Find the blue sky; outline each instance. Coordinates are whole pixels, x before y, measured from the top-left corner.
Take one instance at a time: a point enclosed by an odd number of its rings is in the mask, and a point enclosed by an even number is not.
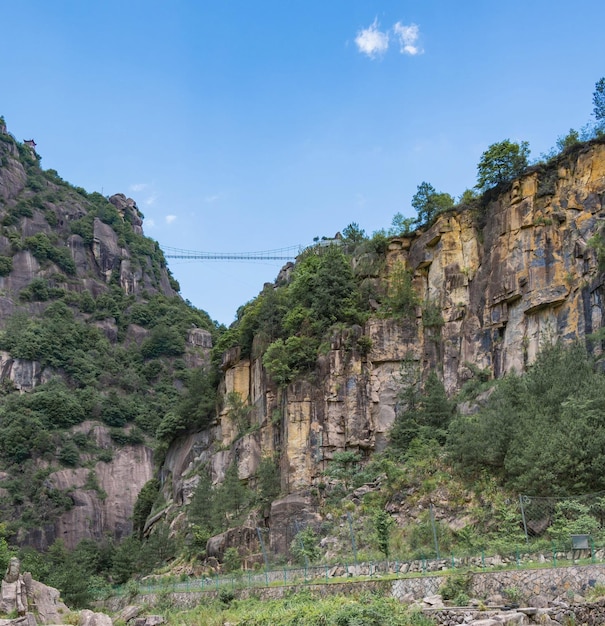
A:
[[[550,149],[560,135],[591,121],[593,84],[605,73],[605,3],[600,0],[506,0],[382,0],[171,0],[23,0],[2,3],[0,112],[18,140],[35,138],[44,168],[54,168],[70,183],[108,195],[121,192],[134,198],[145,217],[145,232],[164,246],[203,251],[260,251],[310,243],[315,236],[330,236],[355,221],[369,233],[389,226],[395,212],[414,215],[409,202],[422,180],[457,197],[476,182],[476,164],[487,145],[505,139],[529,141],[533,158]],[[184,297],[222,323],[231,323],[237,307],[254,297],[278,273],[281,263],[169,262]]]

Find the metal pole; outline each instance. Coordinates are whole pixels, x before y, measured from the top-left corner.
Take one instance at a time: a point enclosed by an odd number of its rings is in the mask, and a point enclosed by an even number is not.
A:
[[[268,558],[266,550],[262,536],[262,534],[259,527],[256,527],[257,533],[261,547],[265,564],[265,569],[268,569],[269,566],[268,562]]]
[[[300,532],[301,532],[298,521],[295,519],[295,524],[296,534],[298,535],[299,539],[300,548],[305,560],[305,581],[306,583],[307,570],[309,566],[309,562],[308,558],[302,537],[300,537]]]
[[[437,559],[440,559],[439,547],[438,542],[436,528],[432,503],[431,502],[429,511],[433,534],[435,550]]]
[[[355,537],[353,528],[351,515],[349,511],[347,511],[347,517],[350,531],[352,547],[354,558],[355,566],[357,571],[357,563],[358,565],[357,557],[357,553]]]
[[[523,501],[523,496],[519,494],[519,499],[521,511],[524,530],[525,534],[526,542],[528,545],[529,541],[528,532]]]

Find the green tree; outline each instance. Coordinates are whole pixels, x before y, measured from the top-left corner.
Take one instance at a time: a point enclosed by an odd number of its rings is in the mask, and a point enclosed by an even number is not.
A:
[[[191,499],[187,512],[189,521],[199,529],[206,532],[208,536],[216,530],[215,523],[214,510],[215,494],[212,488],[212,482],[208,471],[204,469],[200,473],[200,479]]]
[[[225,478],[223,482],[215,491],[214,503],[216,508],[216,519],[227,525],[233,520],[236,519],[249,503],[249,493],[240,480],[238,474],[238,466],[235,462],[230,465],[225,474]]]
[[[454,200],[450,194],[444,193],[438,193],[430,183],[423,181],[417,188],[417,192],[413,197],[411,202],[412,206],[417,212],[416,223],[421,226],[426,225],[430,225],[438,214],[453,207],[454,205]]]
[[[311,332],[321,334],[336,322],[356,321],[354,301],[355,285],[354,277],[350,262],[338,246],[330,245],[318,254],[312,254],[306,257],[295,270],[288,291],[291,310],[300,307],[308,310],[309,315],[305,316],[311,323]],[[302,332],[303,328],[289,328],[295,332]]]
[[[571,128],[567,134],[563,136],[557,138],[556,143],[557,148],[561,152],[565,151],[568,148],[580,142],[580,136],[579,132],[572,128]]]
[[[0,255],[0,276],[8,276],[12,270],[13,266],[13,261],[11,257]]]
[[[474,202],[478,197],[476,190],[472,189],[466,189],[461,195],[458,201],[459,205],[468,205]]]
[[[388,235],[392,237],[397,237],[409,235],[412,231],[417,221],[416,218],[410,217],[404,217],[402,213],[398,212],[394,216],[392,220]]]
[[[472,473],[479,473],[487,467],[509,487],[527,493],[557,495],[598,491],[605,488],[605,420],[605,377],[596,367],[583,346],[577,345],[566,348],[560,345],[544,346],[536,361],[523,377],[512,374],[498,381],[485,406],[476,415],[456,417],[450,425],[447,444],[452,459],[460,468]]]
[[[185,349],[185,341],[178,329],[165,324],[161,324],[153,328],[150,336],[144,340],[141,346],[141,354],[146,358],[152,358],[160,356],[177,356],[183,353]]]
[[[316,562],[320,558],[321,554],[319,543],[319,539],[316,533],[311,526],[308,526],[297,533],[291,543],[290,549],[294,557],[298,563],[303,563],[307,564]]]
[[[238,436],[241,436],[246,433],[250,426],[250,418],[253,408],[244,401],[239,393],[239,392],[234,391],[227,393],[226,400],[227,415],[233,424],[234,424],[237,430]]]
[[[365,231],[355,222],[352,222],[345,227],[342,232],[343,237],[346,243],[359,243],[363,241],[367,238]]]
[[[278,466],[275,459],[269,456],[266,456],[261,459],[257,472],[257,497],[258,501],[261,506],[266,506],[272,502],[279,494],[281,489],[280,475]]]
[[[383,509],[379,509],[375,513],[373,517],[374,536],[380,551],[384,554],[386,559],[388,560],[390,555],[390,535],[395,523],[390,514]]]
[[[349,451],[343,451],[341,452],[335,452],[324,473],[329,477],[334,479],[340,482],[347,493],[359,469],[359,465],[361,458],[360,453]]]
[[[281,386],[286,385],[294,380],[302,374],[312,369],[316,363],[317,355],[318,341],[312,337],[294,335],[285,340],[279,339],[272,343],[267,349],[263,358],[263,365],[275,383]]]
[[[133,531],[141,540],[143,537],[143,532],[146,521],[158,496],[160,485],[159,481],[154,478],[146,483],[140,491],[134,506],[132,518],[133,524]]]
[[[191,428],[202,429],[206,428],[216,419],[216,402],[217,396],[216,391],[218,375],[216,370],[212,367],[190,369],[184,377],[185,390],[177,406],[177,413]]]
[[[506,139],[488,146],[487,150],[483,153],[477,167],[477,183],[476,188],[483,192],[504,182],[509,181],[518,176],[527,168],[530,150],[528,142],[517,143]]]
[[[416,308],[419,303],[419,299],[415,291],[413,284],[413,276],[412,271],[406,268],[403,262],[398,261],[393,267],[389,277],[389,282],[387,295],[385,304],[390,315],[412,319],[416,316]]]
[[[605,77],[601,77],[595,84],[595,90],[593,93],[593,114],[596,120],[598,126],[601,130],[605,124]]]
[[[448,399],[443,384],[434,372],[430,372],[420,394],[419,372],[417,369],[411,369],[408,380],[398,396],[400,406],[390,434],[390,441],[393,448],[400,453],[405,453],[414,439],[418,439],[426,441],[435,441],[442,445],[446,442],[448,425],[453,414],[455,404]]]
[[[6,537],[7,531],[5,522],[0,522],[0,571],[6,571],[11,558],[16,556],[16,551],[7,544]]]

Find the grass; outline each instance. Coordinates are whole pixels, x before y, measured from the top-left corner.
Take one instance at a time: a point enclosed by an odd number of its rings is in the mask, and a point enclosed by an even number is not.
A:
[[[394,599],[366,593],[356,596],[346,595],[336,595],[326,598],[319,597],[310,592],[303,592],[278,600],[261,600],[254,598],[243,600],[211,601],[203,603],[193,609],[185,611],[167,611],[164,616],[169,626],[217,626],[227,623],[236,623],[240,626],[272,626],[276,624],[284,626],[353,626],[360,624],[367,626],[431,626],[433,622],[419,613],[408,610],[406,606]]]

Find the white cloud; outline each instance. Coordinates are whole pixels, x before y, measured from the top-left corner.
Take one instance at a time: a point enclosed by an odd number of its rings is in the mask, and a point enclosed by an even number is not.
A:
[[[389,36],[387,32],[379,31],[377,17],[372,24],[368,28],[360,30],[357,34],[355,41],[359,51],[373,59],[383,54],[387,51],[389,44]]]
[[[155,226],[155,221],[152,219],[145,219],[144,222],[144,227],[147,228],[154,228]]]
[[[148,187],[148,185],[144,183],[136,183],[138,184],[133,184],[129,186],[130,191],[137,192],[138,192],[142,191]]]
[[[153,194],[144,200],[144,204],[148,206],[153,206],[151,205],[155,204],[157,198],[156,194]]]
[[[165,218],[166,223],[169,224],[173,223],[177,218],[177,216],[175,215],[166,215]]]
[[[409,25],[405,25],[398,21],[393,27],[395,35],[399,41],[401,53],[415,56],[424,52],[424,51],[418,44],[420,33],[418,25],[413,23]]]
[[[204,198],[204,201],[207,203],[212,203],[216,201],[220,198],[220,195],[218,194],[213,194],[215,195],[208,196]]]

